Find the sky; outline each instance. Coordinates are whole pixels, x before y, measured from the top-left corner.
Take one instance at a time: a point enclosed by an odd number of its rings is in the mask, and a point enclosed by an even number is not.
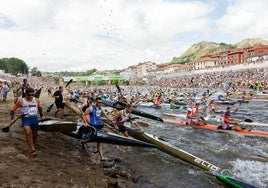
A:
[[[268,0],[26,0],[0,0],[0,58],[16,57],[24,61],[30,69],[34,67],[43,72],[78,71],[84,71],[94,69],[101,70],[120,70],[142,62],[151,61],[158,64],[170,62],[173,57],[179,57],[194,44],[204,41],[234,44],[246,38],[257,38],[268,39],[268,23],[267,14]]]

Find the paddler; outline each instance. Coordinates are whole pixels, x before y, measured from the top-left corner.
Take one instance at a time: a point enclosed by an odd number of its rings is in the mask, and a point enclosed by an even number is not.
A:
[[[189,107],[187,110],[186,117],[186,125],[195,126],[193,125],[200,126],[207,124],[198,120],[196,121],[194,120],[195,116],[195,115],[192,108]]]
[[[78,108],[83,112],[85,112],[89,107],[93,105],[94,99],[93,97],[89,96],[88,95],[87,100]],[[85,116],[85,118],[88,124],[90,123],[90,116],[88,112]]]
[[[129,104],[127,104],[125,109],[118,111],[117,112],[114,117],[113,120],[114,126],[119,132],[123,133],[125,137],[129,137],[129,135],[125,126],[124,127],[124,122],[131,119],[132,117],[131,113],[132,111],[133,110],[131,105]],[[134,124],[139,130],[140,131],[142,130],[140,126],[139,126],[137,122],[134,122]]]
[[[82,114],[84,115],[83,118],[86,125],[87,126],[92,126],[97,130],[101,130],[99,129],[103,128],[103,124],[101,118],[102,115],[104,115],[104,116],[108,121],[112,121],[112,120],[105,112],[102,108],[101,106],[102,102],[102,98],[101,97],[97,97],[95,105],[93,105],[86,109],[86,111]],[[102,144],[98,142],[97,143],[97,149],[99,154],[101,158],[101,160],[104,160],[103,152],[102,148]],[[88,113],[90,117],[90,122],[88,125],[86,118],[84,118]]]
[[[194,118],[195,118],[199,121],[201,119],[205,126],[206,122],[206,121],[202,115],[201,116],[199,109],[200,111],[199,107],[200,105],[201,104],[197,103],[195,104],[195,108],[193,108],[193,113],[192,111],[193,117]]]
[[[238,124],[240,121],[239,120],[230,118],[231,112],[231,108],[229,107],[227,107],[223,117],[222,119],[221,126],[219,127],[220,129],[229,130],[237,130],[239,131],[243,129],[235,124]]]
[[[38,111],[42,120],[43,118],[43,113],[40,100],[39,99],[34,97],[34,89],[32,88],[27,88],[25,91],[25,97],[21,98],[19,98],[17,102],[11,107],[10,114],[10,124],[13,124],[15,120],[14,119],[15,111],[20,108],[21,114],[26,114],[26,115],[22,117],[22,126],[24,130],[24,132],[26,136],[26,140],[31,150],[31,156],[36,156],[36,151],[35,146],[36,144],[39,126],[38,117]]]

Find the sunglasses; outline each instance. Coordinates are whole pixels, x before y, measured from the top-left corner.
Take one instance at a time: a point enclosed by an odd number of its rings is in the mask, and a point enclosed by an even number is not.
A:
[[[28,94],[25,96],[29,97],[33,97],[35,95],[33,94]]]

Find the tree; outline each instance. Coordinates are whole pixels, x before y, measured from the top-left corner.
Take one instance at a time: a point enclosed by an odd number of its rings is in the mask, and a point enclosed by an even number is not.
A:
[[[7,74],[8,73],[15,75],[21,74],[25,74],[27,75],[29,71],[29,69],[26,63],[23,61],[17,58],[11,57],[13,58],[4,58],[0,59],[0,69],[4,70]]]
[[[34,76],[41,77],[42,75],[41,71],[38,70],[37,67],[33,67],[31,70],[31,75]]]

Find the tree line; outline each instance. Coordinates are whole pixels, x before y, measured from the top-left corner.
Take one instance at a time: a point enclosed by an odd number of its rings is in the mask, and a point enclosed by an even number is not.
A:
[[[27,65],[23,60],[17,58],[11,57],[13,58],[4,58],[0,59],[0,70],[2,70],[6,73],[9,73],[16,76],[20,74],[23,75],[28,75],[29,71],[29,67]]]
[[[37,67],[34,67],[30,70],[28,66],[23,60],[13,57],[11,58],[4,58],[0,59],[0,70],[2,70],[6,73],[8,73],[17,76],[28,75],[30,72],[31,76],[34,76],[40,77],[42,76],[42,72],[37,69]],[[95,73],[98,73],[98,70],[94,68],[90,70],[81,71],[83,72],[64,71],[51,73],[46,73],[49,75],[61,77],[68,76],[86,76],[91,75]],[[100,74],[105,75],[105,74],[110,75],[111,73],[114,75],[120,75],[118,74],[122,71],[118,70],[113,70],[111,71],[107,71],[99,72]]]

